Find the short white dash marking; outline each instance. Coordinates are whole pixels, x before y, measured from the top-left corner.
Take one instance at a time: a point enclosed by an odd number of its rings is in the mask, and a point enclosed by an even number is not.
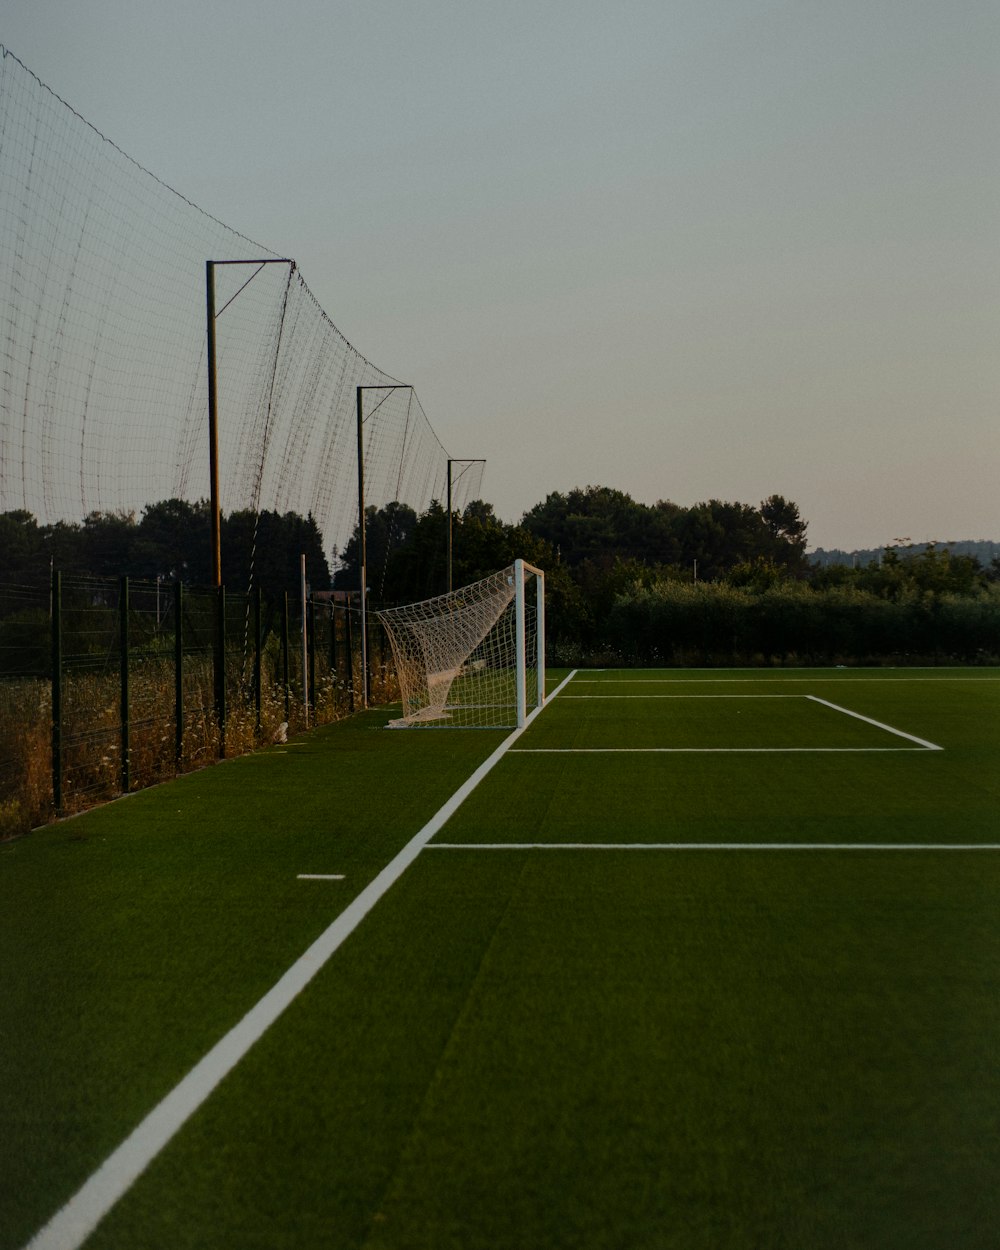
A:
[[[302,873],[296,877],[300,880],[345,880],[344,874],[330,874]]]

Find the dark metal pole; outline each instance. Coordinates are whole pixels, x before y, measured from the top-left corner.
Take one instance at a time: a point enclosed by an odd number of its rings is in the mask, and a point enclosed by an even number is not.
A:
[[[206,261],[206,292],[209,424],[212,568],[213,585],[221,586],[221,530],[219,476],[216,346],[216,319],[253,279],[263,266],[271,264],[285,264],[295,268],[295,261],[288,258],[266,258],[266,259]],[[217,314],[215,295],[215,265],[257,265],[257,270]]]
[[[331,602],[330,609],[330,644],[329,659],[332,679],[335,690],[338,677],[337,648],[337,642],[336,607],[335,603]]]
[[[367,667],[367,624],[366,543],[365,492],[363,421],[363,386],[356,386],[357,448],[359,527],[358,548],[359,564],[361,652],[361,696],[362,708],[367,708],[368,702]]]
[[[347,673],[349,704],[349,710],[352,714],[355,710],[354,663],[352,617],[350,605],[345,606],[345,618],[347,661]]]
[[[130,710],[129,687],[129,579],[124,575],[120,580],[119,605],[120,690],[120,733],[121,755],[121,788],[123,793],[128,793],[130,786]]]
[[[288,591],[284,592],[281,628],[282,679],[284,690],[284,702],[285,722],[288,723],[290,719],[289,651],[289,618]]]
[[[310,596],[308,600],[308,626],[306,634],[307,642],[308,668],[308,705],[312,710],[314,717],[316,708],[316,623],[315,600]]]
[[[453,461],[449,458],[447,462],[447,584],[446,589],[449,594],[453,588],[453,544],[452,521],[452,467]]]
[[[217,401],[216,333],[215,288],[215,261],[208,260],[206,265],[207,335],[209,436],[211,531],[212,563],[212,584],[218,587],[221,583],[221,527],[220,508]]]
[[[363,392],[368,389],[390,391],[406,389],[413,390],[410,384],[393,384],[379,385],[375,384],[367,386],[360,385],[356,386],[358,488],[359,512],[358,526],[361,652],[361,691],[362,707],[367,708],[369,700],[367,605],[367,566],[366,543],[364,451],[363,432]]]
[[[62,700],[62,638],[61,615],[61,572],[53,569],[52,578],[51,603],[52,693],[52,766],[53,800],[56,813],[61,813],[63,805]]]
[[[178,581],[174,586],[175,635],[174,639],[175,679],[175,766],[178,772],[181,766],[183,754],[183,622],[182,618],[183,600],[183,585]]]
[[[468,459],[458,459],[448,458],[447,463],[447,592],[451,592],[453,588],[453,518],[452,514],[453,502],[453,479],[452,466],[456,463],[466,464],[466,468],[457,476],[461,477],[473,464],[485,463],[484,459],[480,458]]]
[[[262,695],[262,640],[261,636],[262,592],[259,583],[255,588],[253,604],[254,632],[254,697],[256,716],[256,731],[260,733],[261,727]]]

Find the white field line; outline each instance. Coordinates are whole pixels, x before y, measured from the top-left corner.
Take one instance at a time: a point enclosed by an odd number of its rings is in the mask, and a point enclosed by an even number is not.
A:
[[[728,683],[737,684],[773,683],[783,684],[800,683],[811,684],[819,682],[837,684],[883,682],[897,683],[910,682],[975,682],[984,683],[1000,681],[1000,677],[975,677],[941,675],[920,677],[845,677],[823,676],[801,677],[780,677],[770,676],[734,678],[605,678],[599,679],[577,678],[574,684],[595,684],[608,685],[631,684],[678,684],[695,685]],[[587,670],[592,671],[610,671],[606,670]]]
[[[686,699],[732,699],[755,700],[782,699],[801,699],[807,696],[799,694],[635,694],[566,694],[563,699],[613,700],[666,699],[673,700]]]
[[[500,760],[542,709],[537,707],[527,718],[524,726],[509,735],[397,855],[348,906],[228,1034],[222,1038],[132,1132],[26,1246],[26,1250],[77,1250],[100,1222],[196,1110],[322,968],[373,907],[410,866],[428,842]],[[571,673],[547,698],[554,698],[575,673]]]
[[[609,753],[635,754],[747,753],[918,753],[928,750],[943,750],[943,748],[929,744],[921,747],[750,747],[721,747],[717,748],[697,747],[605,748],[513,748],[511,754],[531,753],[536,754],[568,754]],[[911,735],[899,734],[905,738]]]
[[[301,873],[296,875],[298,880],[311,880],[338,881],[346,879],[343,874],[328,874],[306,873]]]
[[[427,850],[514,851],[545,850],[568,851],[819,851],[905,851],[954,852],[1000,851],[1000,844],[868,843],[533,843],[462,843],[456,844],[435,842],[428,845]]]
[[[845,708],[814,695],[807,695],[806,698],[813,702],[823,705],[837,712],[859,720],[899,737],[911,741],[928,750],[935,751],[944,750],[941,746],[928,741],[851,710]]]

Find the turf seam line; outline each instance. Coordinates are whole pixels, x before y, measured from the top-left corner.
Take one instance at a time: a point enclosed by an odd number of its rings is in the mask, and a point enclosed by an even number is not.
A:
[[[386,892],[400,878],[426,845],[549,703],[577,673],[574,669],[547,698],[545,706],[533,709],[522,726],[511,732],[420,830],[334,920],[256,1004],[202,1058],[114,1150],[80,1188],[29,1241],[24,1250],[77,1250],[197,1109],[308,984]]]

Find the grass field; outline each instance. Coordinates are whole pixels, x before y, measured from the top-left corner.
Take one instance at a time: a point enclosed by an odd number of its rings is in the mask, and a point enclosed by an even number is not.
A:
[[[520,737],[492,731],[382,731],[391,711],[374,712],[136,795],[0,848],[0,1250],[28,1245],[134,1250],[231,1247],[442,1250],[995,1247],[1000,1209],[1000,672],[933,670],[576,672]]]

